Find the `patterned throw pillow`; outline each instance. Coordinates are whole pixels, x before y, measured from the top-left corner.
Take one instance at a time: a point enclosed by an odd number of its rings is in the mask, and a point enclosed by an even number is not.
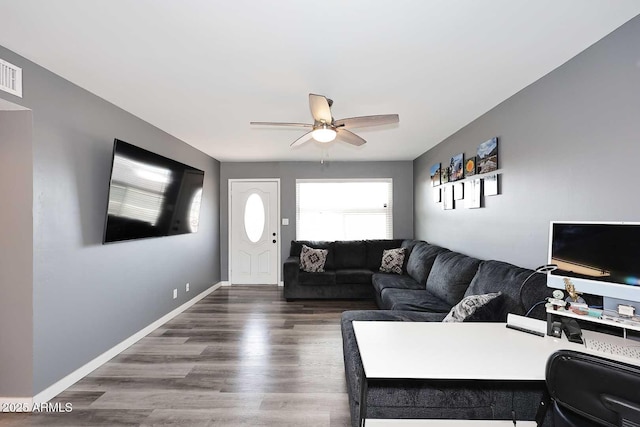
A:
[[[324,249],[316,249],[303,245],[302,248],[300,258],[300,269],[306,272],[324,272],[324,266],[327,258],[328,250]]]
[[[384,250],[383,252],[380,270],[382,272],[391,273],[402,274],[402,268],[405,256],[406,248],[399,248],[395,249]]]
[[[443,320],[443,322],[463,322],[466,318],[470,316],[479,308],[501,295],[501,291],[500,292],[492,293],[480,295],[472,295],[464,298],[449,311],[448,315]]]

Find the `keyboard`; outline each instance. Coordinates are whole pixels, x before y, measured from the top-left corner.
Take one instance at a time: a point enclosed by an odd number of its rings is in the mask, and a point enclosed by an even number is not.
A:
[[[630,345],[626,346],[592,339],[585,339],[585,344],[586,348],[597,352],[614,355],[617,355],[640,360],[640,342],[630,341]]]

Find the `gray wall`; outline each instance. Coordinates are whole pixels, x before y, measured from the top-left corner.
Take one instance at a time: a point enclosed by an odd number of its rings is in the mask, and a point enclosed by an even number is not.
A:
[[[228,179],[265,178],[280,178],[281,198],[281,217],[290,219],[289,226],[281,226],[281,260],[284,261],[288,257],[291,240],[295,240],[296,220],[296,179],[340,179],[363,178],[392,178],[394,195],[393,210],[394,223],[393,232],[395,238],[413,238],[413,165],[411,161],[398,161],[396,162],[324,162],[268,162],[258,163],[226,162],[221,163],[220,188],[220,203],[221,207],[220,226],[222,278],[228,280]]]
[[[512,97],[421,156],[414,161],[415,221],[416,237],[484,259],[499,259],[529,268],[546,263],[549,220],[579,220],[640,221],[640,199],[638,195],[638,169],[635,162],[640,156],[640,18],[636,18],[557,69]],[[493,136],[499,136],[500,167],[503,171],[501,195],[485,198],[486,207],[481,209],[443,211],[440,204],[432,202],[432,190],[429,180],[429,169],[432,164],[447,161],[453,155],[463,152],[467,155],[474,155],[477,145]]]
[[[0,57],[23,68],[24,99],[0,92],[0,97],[33,110],[33,361],[34,367],[33,392],[37,393],[188,300],[220,280],[219,225],[219,162],[126,112],[0,46]],[[199,231],[194,234],[101,245],[105,217],[112,148],[115,137],[204,170],[205,179]],[[172,300],[173,288],[178,288],[178,299]],[[184,293],[187,281],[192,286],[189,294]],[[3,345],[1,352],[12,350]],[[25,207],[24,215],[32,215]]]
[[[32,212],[33,189],[32,144],[32,115],[30,111],[0,111],[0,296],[0,396],[17,397],[32,397],[33,361],[33,333],[32,284],[33,272],[31,258],[33,249]],[[14,357],[17,353],[21,357]]]

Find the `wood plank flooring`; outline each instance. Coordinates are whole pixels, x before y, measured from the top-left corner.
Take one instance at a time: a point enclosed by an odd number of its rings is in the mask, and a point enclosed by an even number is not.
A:
[[[0,426],[108,426],[131,425],[228,426],[292,426],[327,427],[350,426],[342,354],[342,346],[339,322],[341,311],[353,309],[376,309],[373,301],[314,301],[286,302],[282,297],[282,287],[264,286],[236,286],[220,288],[125,351],[56,397],[52,402],[71,403],[74,411],[67,413],[19,414],[0,413]]]

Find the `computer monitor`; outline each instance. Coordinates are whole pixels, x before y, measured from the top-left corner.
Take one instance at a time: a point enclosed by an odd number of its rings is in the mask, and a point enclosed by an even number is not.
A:
[[[604,296],[604,309],[616,310],[619,303],[636,307],[636,313],[640,313],[640,223],[632,222],[569,222],[551,221],[550,228],[548,262],[557,265],[558,269],[548,274],[547,285],[552,288],[565,289],[565,279],[569,279],[578,292]]]

